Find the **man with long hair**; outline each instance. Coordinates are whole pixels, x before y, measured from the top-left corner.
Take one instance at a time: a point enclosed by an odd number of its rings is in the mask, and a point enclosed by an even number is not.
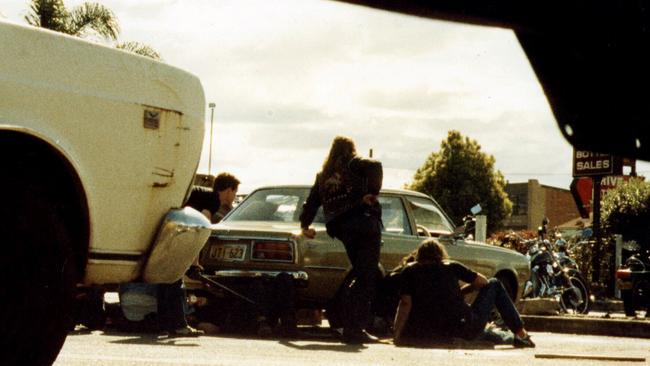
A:
[[[349,297],[342,315],[343,329],[343,339],[345,343],[358,344],[377,340],[364,331],[370,319],[370,304],[376,290],[382,226],[381,219],[381,208],[377,198],[382,184],[383,172],[381,163],[373,160],[357,157],[354,141],[346,137],[338,136],[333,140],[330,151],[304,205],[300,217],[302,232],[306,237],[312,238],[316,235],[314,229],[310,228],[318,209],[322,204],[328,234],[342,241],[351,264],[353,280],[349,283]]]
[[[407,344],[411,341],[423,341],[448,337],[456,337],[472,340],[482,334],[490,317],[491,311],[495,306],[508,328],[515,334],[514,347],[536,347],[530,338],[514,305],[500,281],[494,278],[489,279],[459,263],[447,261],[448,256],[443,246],[434,238],[424,240],[417,249],[414,262],[406,266],[401,273],[401,297],[394,323],[395,337],[395,344]],[[463,294],[473,290],[479,290],[478,295],[471,306],[465,303]],[[464,287],[459,287],[459,280],[465,283]]]

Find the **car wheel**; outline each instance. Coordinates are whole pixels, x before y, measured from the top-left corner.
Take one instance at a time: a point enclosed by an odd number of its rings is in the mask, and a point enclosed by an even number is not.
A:
[[[513,285],[507,274],[499,273],[494,277],[501,282],[505,290],[508,295],[514,302],[516,297],[516,293]],[[491,309],[490,319],[493,323],[500,327],[505,328],[505,323],[496,308]]]
[[[62,219],[61,206],[55,201],[56,193],[50,186],[37,183],[44,178],[33,173],[5,176],[0,183],[0,223],[0,235],[3,251],[0,267],[4,273],[5,282],[0,293],[0,318],[3,330],[0,340],[1,358],[5,364],[36,365],[48,365],[54,362],[72,324],[72,312],[76,275],[69,233]]]
[[[501,273],[500,273],[495,276],[495,278],[501,282],[510,298],[514,302],[516,298],[516,293],[515,286],[508,276],[508,275]]]

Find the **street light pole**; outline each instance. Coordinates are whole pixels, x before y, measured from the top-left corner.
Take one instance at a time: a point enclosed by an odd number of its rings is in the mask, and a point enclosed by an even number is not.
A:
[[[209,107],[211,110],[211,122],[210,129],[209,150],[209,159],[208,176],[211,176],[211,170],[212,150],[213,129],[213,123],[214,109],[216,105],[215,103],[209,103]]]

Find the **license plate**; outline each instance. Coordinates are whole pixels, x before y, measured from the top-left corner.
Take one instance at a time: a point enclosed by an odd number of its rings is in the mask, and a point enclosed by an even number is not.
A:
[[[247,246],[242,244],[216,244],[211,246],[209,256],[212,260],[213,259],[225,261],[243,261],[245,254]]]

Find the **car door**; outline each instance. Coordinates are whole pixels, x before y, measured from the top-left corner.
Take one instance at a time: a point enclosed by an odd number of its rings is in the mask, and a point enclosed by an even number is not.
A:
[[[453,237],[454,225],[438,204],[432,198],[412,195],[405,195],[405,199],[407,210],[413,221],[412,224],[421,236],[417,239],[421,241],[428,234],[434,237],[440,237],[440,243],[444,245],[450,259],[460,262],[479,272],[492,275],[494,266],[488,258],[482,258],[480,245],[472,242],[467,242],[463,239]]]
[[[383,193],[379,198],[382,209],[382,219],[384,227],[382,234],[381,255],[380,261],[385,270],[389,271],[396,267],[404,257],[413,251],[422,240],[413,229],[402,196],[395,194],[387,194]]]

